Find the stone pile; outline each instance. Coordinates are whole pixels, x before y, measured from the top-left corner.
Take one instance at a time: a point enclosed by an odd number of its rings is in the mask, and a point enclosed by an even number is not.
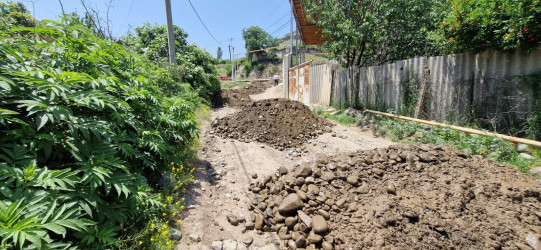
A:
[[[385,149],[362,151],[334,156],[318,155],[312,162],[299,165],[290,172],[282,166],[275,175],[266,177],[250,185],[252,214],[244,223],[245,230],[276,233],[284,247],[291,249],[352,249],[375,248],[421,249],[450,248],[462,249],[499,248],[539,249],[541,230],[541,185],[531,176],[520,173],[513,166],[496,164],[488,160],[446,147],[428,146],[392,146]]]
[[[282,150],[289,148],[294,148],[298,149],[299,153],[303,152],[301,147],[305,142],[326,132],[330,132],[332,124],[324,119],[313,114],[309,108],[302,103],[285,99],[270,99],[254,102],[251,105],[245,106],[238,112],[224,118],[215,120],[211,125],[212,129],[210,132],[226,138],[232,138],[244,142],[250,142],[254,141],[268,144],[273,147]]]
[[[270,81],[267,82],[254,82],[246,86],[232,89],[223,90],[214,97],[213,104],[214,107],[220,107],[224,106],[235,107],[239,107],[249,105],[254,101],[249,96],[262,93],[267,89],[271,87],[273,83]]]

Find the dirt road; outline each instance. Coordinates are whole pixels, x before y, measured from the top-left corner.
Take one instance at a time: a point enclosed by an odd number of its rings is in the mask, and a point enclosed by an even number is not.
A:
[[[371,133],[362,131],[358,128],[339,125],[334,126],[331,133],[326,133],[304,144],[305,151],[300,154],[291,149],[280,151],[261,143],[252,142],[246,143],[235,140],[221,138],[210,133],[210,122],[203,125],[199,154],[199,160],[195,172],[195,182],[187,196],[188,208],[183,215],[183,221],[181,230],[184,235],[176,249],[212,249],[213,242],[222,241],[223,249],[256,249],[264,246],[268,249],[274,249],[271,244],[279,247],[281,243],[276,234],[267,232],[259,234],[252,230],[246,231],[242,222],[237,226],[231,225],[250,219],[249,205],[250,201],[247,191],[248,185],[276,172],[281,167],[290,168],[303,162],[309,162],[319,153],[332,154],[353,152],[359,150],[388,147],[394,143],[385,139],[373,137]],[[259,100],[283,97],[283,85],[267,89],[264,93],[251,95],[252,99]],[[224,117],[238,110],[228,107],[213,110],[212,120]]]

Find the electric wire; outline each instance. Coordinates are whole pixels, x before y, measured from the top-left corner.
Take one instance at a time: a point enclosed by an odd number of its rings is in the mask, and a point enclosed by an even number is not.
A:
[[[218,41],[212,34],[207,27],[200,17],[198,13],[192,3],[191,0],[188,0],[188,1],[190,4],[193,10],[197,16],[201,23],[209,34],[216,42],[217,43],[223,46],[225,46],[225,45],[219,42]]]
[[[287,24],[291,23],[291,20],[290,20],[284,24],[276,30],[270,34],[271,36],[277,32],[283,29]]]
[[[284,19],[284,18],[290,14],[289,12],[286,12],[283,16],[272,24],[272,25],[267,28],[267,30],[272,28],[273,27],[278,23]]]
[[[280,1],[280,3],[265,17],[261,23],[262,25],[277,9],[286,1]]]

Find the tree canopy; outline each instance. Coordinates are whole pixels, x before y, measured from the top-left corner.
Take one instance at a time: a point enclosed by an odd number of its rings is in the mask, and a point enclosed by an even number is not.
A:
[[[314,22],[319,26],[324,27],[324,36],[333,40],[328,44],[330,51],[339,56],[345,66],[356,66],[379,65],[422,54],[430,53],[434,48],[431,42],[430,32],[437,29],[436,21],[441,13],[439,9],[442,5],[440,0],[423,0],[415,1],[393,0],[304,0],[307,11]]]
[[[243,36],[244,41],[245,39],[245,47],[247,51],[259,50],[271,47],[277,46],[277,39],[274,38],[264,30],[258,26],[252,26],[242,30]],[[259,57],[265,52],[256,52],[255,54]]]

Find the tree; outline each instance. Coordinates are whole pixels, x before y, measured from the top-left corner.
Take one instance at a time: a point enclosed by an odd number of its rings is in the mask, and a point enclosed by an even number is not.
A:
[[[243,36],[244,41],[245,39],[245,47],[247,51],[259,50],[264,49],[269,47],[273,47],[277,45],[277,39],[274,38],[261,28],[258,26],[253,26],[242,30]],[[254,52],[259,59],[265,53],[262,51],[260,52]],[[252,57],[247,57],[250,58]]]
[[[217,59],[220,60],[221,60],[223,53],[222,49],[220,48],[222,47],[218,47],[217,52]]]
[[[187,40],[188,34],[179,27],[175,25],[174,30],[175,43],[177,56],[177,63],[179,66],[179,72],[184,82],[188,82],[199,94],[205,100],[210,101],[215,93],[220,90],[220,83],[217,77],[217,71],[216,67],[217,61],[211,54],[204,50],[199,48],[193,44],[188,44]],[[165,25],[160,26],[147,23],[135,29],[136,34],[125,37],[121,37],[121,42],[145,57],[152,61],[165,64],[168,53],[167,28]]]
[[[442,38],[448,45],[450,53],[458,53],[466,51],[481,51],[489,48],[508,51],[518,48],[520,48],[526,51],[537,47],[541,38],[541,5],[539,1],[527,0],[471,0],[467,1],[459,0],[453,0],[447,12],[448,14],[441,23]]]
[[[7,27],[12,25],[17,26],[32,27],[36,25],[34,19],[26,8],[23,3],[10,1],[6,3],[0,1],[0,26]]]
[[[434,45],[432,33],[438,30],[438,22],[442,17],[441,10],[444,0],[421,0],[417,1],[395,0],[303,0],[310,19],[317,25],[324,28],[323,35],[333,41],[326,43],[331,52],[338,57],[345,66],[362,66],[379,65],[421,55],[431,55],[438,52]]]

